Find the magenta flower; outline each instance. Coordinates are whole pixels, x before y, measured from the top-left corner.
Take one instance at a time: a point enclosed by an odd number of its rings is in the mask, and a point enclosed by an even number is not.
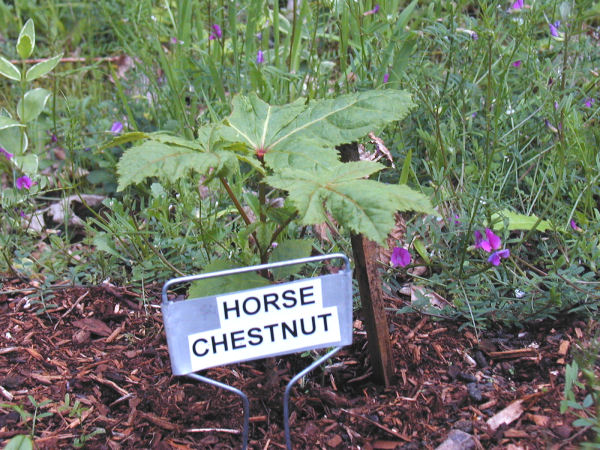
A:
[[[112,133],[116,135],[117,134],[121,133],[123,130],[123,124],[119,121],[115,121],[112,125],[110,131]]]
[[[409,251],[403,248],[399,247],[394,247],[390,260],[393,267],[405,267],[410,264],[412,259]]]
[[[521,60],[517,60],[513,62],[512,61],[512,66],[517,68],[521,66],[522,65],[522,61]]]
[[[212,26],[213,32],[210,34],[209,39],[210,40],[220,39],[222,36],[222,31],[219,25],[217,24],[213,24]]]
[[[570,225],[573,230],[579,232],[583,231],[577,224],[574,219],[571,219],[570,221]]]
[[[487,239],[483,239],[483,236],[481,232],[477,230],[474,232],[475,240],[475,247],[480,248],[484,250],[489,253],[493,250],[498,250],[501,246],[501,238],[494,234],[492,230],[486,227],[485,231]]]
[[[494,266],[499,266],[502,258],[508,258],[510,255],[510,250],[508,249],[504,249],[502,250],[496,251],[494,252],[489,256],[487,261],[493,265]]]
[[[460,218],[461,217],[457,214],[454,215],[454,220],[453,220],[455,225],[460,225],[463,223],[459,220]]]
[[[555,110],[558,110],[559,106],[558,102],[556,101],[555,100],[553,105]]]
[[[4,148],[0,147],[0,154],[2,154],[5,158],[9,160],[13,158],[14,155],[6,150]]]
[[[590,98],[586,99],[585,103],[584,103],[587,108],[591,108],[593,103],[595,103],[595,99],[593,98]]]
[[[559,21],[554,22],[554,24],[549,23],[550,34],[554,37],[559,37],[560,35],[560,33],[558,29],[560,27],[560,23],[562,23],[558,20]]]
[[[57,134],[52,133],[51,136],[51,141],[52,143],[56,143],[58,140],[57,136],[55,135]]]
[[[383,83],[387,83],[389,79],[390,74],[386,72],[383,77]]]
[[[370,10],[363,13],[364,16],[372,15],[377,13],[378,12],[380,8],[379,4],[376,4],[373,9]]]
[[[522,0],[517,0],[511,5],[510,9],[516,11],[517,11],[523,8],[524,6],[524,1]]]
[[[258,50],[256,58],[256,63],[258,64],[262,64],[264,61],[264,53],[262,50]]]
[[[16,186],[18,190],[26,189],[29,190],[33,184],[32,180],[26,175],[24,175],[16,180]]]

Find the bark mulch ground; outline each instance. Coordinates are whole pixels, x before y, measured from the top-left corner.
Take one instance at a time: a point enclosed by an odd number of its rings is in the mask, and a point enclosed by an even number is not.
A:
[[[124,288],[105,287],[52,289],[43,297],[47,310],[27,287],[8,280],[0,297],[0,443],[4,446],[13,435],[31,433],[33,418],[21,418],[34,412],[29,396],[39,405],[34,431],[36,448],[154,448],[159,449],[240,448],[241,404],[239,397],[187,378],[172,376],[158,301],[152,300],[144,306],[136,294]],[[365,331],[359,315],[355,322],[354,342],[295,389],[292,396],[291,428],[294,448],[377,449],[403,449],[434,448],[443,442],[451,430],[461,430],[473,436],[476,448],[577,448],[577,444],[591,435],[572,426],[573,416],[558,413],[564,387],[565,366],[576,343],[590,334],[590,325],[574,320],[540,324],[527,330],[486,332],[478,342],[473,331],[459,329],[459,325],[416,314],[392,315],[390,319],[396,369],[396,384],[386,389],[371,383]],[[285,448],[282,421],[283,388],[292,376],[312,361],[311,356],[294,355],[278,360],[278,385],[274,385],[262,361],[209,369],[204,375],[235,386],[247,393],[251,402],[250,448]]]

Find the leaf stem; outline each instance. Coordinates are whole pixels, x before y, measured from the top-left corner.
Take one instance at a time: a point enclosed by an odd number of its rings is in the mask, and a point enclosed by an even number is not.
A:
[[[224,177],[219,177],[220,180],[230,198],[246,224],[249,225],[253,222],[249,218],[233,191]]]

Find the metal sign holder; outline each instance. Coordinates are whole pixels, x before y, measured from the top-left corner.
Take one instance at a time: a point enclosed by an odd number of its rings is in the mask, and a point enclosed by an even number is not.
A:
[[[232,269],[209,273],[181,277],[168,280],[162,287],[162,302],[163,318],[168,341],[171,327],[166,325],[169,318],[168,310],[176,303],[182,303],[186,300],[172,301],[168,299],[167,293],[170,287],[179,284],[189,283],[193,281],[226,276],[262,270],[334,259],[343,259],[345,268],[333,276],[341,275],[341,282],[346,284],[345,289],[349,290],[350,310],[350,324],[352,312],[352,295],[351,286],[352,274],[349,260],[347,256],[341,253],[317,256]],[[351,343],[352,334],[350,325],[349,334],[342,338],[341,345],[335,347],[293,377],[287,385],[284,393],[283,408],[284,429],[287,449],[292,450],[289,422],[289,399],[293,385],[310,372],[333,356],[344,346]],[[206,377],[192,371],[186,373],[186,369],[177,369],[173,368],[174,375],[183,375],[195,380],[209,384],[228,391],[241,397],[242,401],[244,414],[242,435],[243,449],[247,449],[248,443],[250,410],[248,398],[245,393],[234,387]],[[173,367],[175,361],[170,344],[169,351]],[[302,350],[283,353],[286,354],[296,353]],[[261,358],[248,358],[252,360]],[[317,346],[312,348],[324,348]]]

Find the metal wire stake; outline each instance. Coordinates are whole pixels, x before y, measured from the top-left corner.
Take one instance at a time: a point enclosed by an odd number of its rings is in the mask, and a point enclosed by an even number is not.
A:
[[[291,389],[295,383],[311,371],[323,363],[337,353],[343,347],[336,347],[317,360],[293,377],[287,385],[285,390],[284,397],[283,413],[284,415],[284,427],[287,450],[292,450],[289,423],[289,400]]]
[[[243,446],[242,445],[243,450],[246,450],[248,446],[249,426],[249,420],[250,410],[248,397],[240,390],[234,387],[209,378],[199,375],[196,373],[191,373],[186,375],[188,377],[196,380],[207,383],[231,392],[241,397],[242,398],[244,414],[242,438]]]

